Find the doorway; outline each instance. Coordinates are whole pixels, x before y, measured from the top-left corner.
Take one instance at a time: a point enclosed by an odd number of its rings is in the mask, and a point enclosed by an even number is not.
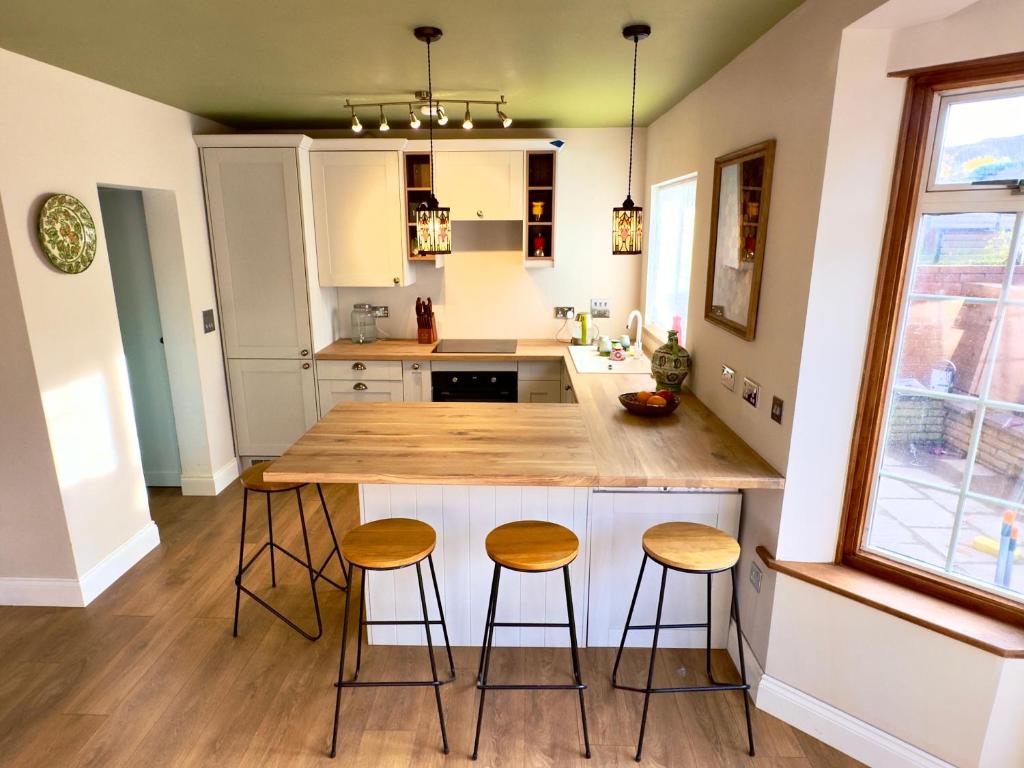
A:
[[[132,398],[145,482],[147,486],[180,486],[182,470],[160,314],[143,195],[140,190],[99,187],[99,197],[116,305]]]

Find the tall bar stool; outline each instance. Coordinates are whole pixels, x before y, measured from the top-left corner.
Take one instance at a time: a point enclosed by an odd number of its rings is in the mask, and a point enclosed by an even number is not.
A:
[[[755,754],[750,711],[747,693],[750,687],[746,678],[743,644],[736,591],[736,567],[741,551],[739,543],[732,537],[720,530],[709,526],[683,522],[670,522],[654,526],[645,532],[643,538],[644,555],[613,668],[612,679],[614,688],[644,693],[644,704],[635,760],[641,760],[650,697],[651,693],[679,693],[741,690],[743,694],[750,757]],[[706,673],[712,684],[708,686],[652,687],[658,638],[660,629],[700,628],[707,628]],[[741,683],[718,683],[711,673],[711,605],[712,575],[729,570],[732,578],[731,612],[736,624]],[[707,575],[707,623],[689,624],[661,624],[667,574],[669,569],[685,573]],[[644,688],[622,685],[617,682],[617,673],[628,630],[654,630],[646,684]],[[655,623],[651,625],[632,625],[631,621],[648,558],[663,566]]]
[[[352,681],[344,680],[347,643],[348,616],[352,589],[346,593],[338,676],[335,684],[337,688],[330,756],[336,757],[342,689],[352,687],[413,687],[430,686],[434,688],[444,753],[450,752],[439,687],[455,680],[454,663],[432,556],[436,543],[436,533],[432,527],[418,520],[392,517],[367,523],[350,530],[343,538],[341,546],[342,557],[350,563],[346,583],[353,584],[353,570],[360,569],[360,605],[356,668]],[[420,625],[424,627],[432,676],[432,680],[398,681],[358,681],[362,644],[362,627],[371,625]],[[364,602],[367,571],[393,570],[415,565],[423,619],[409,620],[364,620]],[[443,681],[438,677],[430,628],[438,623],[442,628],[451,675]],[[421,565],[424,558],[428,562],[439,614],[439,620],[429,619]]]
[[[322,509],[332,541],[332,548],[320,568],[315,571],[313,566],[301,493],[304,483],[277,483],[264,481],[263,474],[271,462],[267,461],[254,464],[241,473],[240,480],[243,490],[243,510],[237,574],[235,579],[236,593],[234,616],[233,635],[237,637],[241,593],[247,595],[305,638],[315,642],[322,634],[323,628],[316,586],[316,582],[320,579],[341,590],[347,589],[322,573],[336,554],[344,574],[345,568],[323,492],[320,483],[316,485]],[[262,553],[269,550],[271,571],[271,585],[276,588],[276,573],[275,550],[294,560],[308,571],[313,605],[316,619],[316,631],[314,635],[299,626],[242,583],[244,575]],[[295,491],[305,553],[305,560],[294,554],[274,541],[273,524],[271,509],[271,494]],[[266,505],[268,529],[268,540],[248,561],[244,561],[245,539],[248,511],[248,498],[250,492],[266,494]]]
[[[493,529],[486,538],[485,545],[488,556],[495,563],[482,645],[477,681],[480,697],[472,759],[477,760],[486,691],[491,690],[574,690],[578,691],[586,758],[590,759],[591,753],[583,692],[587,687],[582,683],[573,605],[568,566],[578,556],[579,542],[575,534],[567,528],[550,522],[529,520],[508,523]],[[491,684],[487,681],[495,627],[540,627],[569,628],[574,684]],[[567,623],[499,622],[495,620],[501,568],[527,573],[543,573],[561,569],[563,574],[567,611]]]

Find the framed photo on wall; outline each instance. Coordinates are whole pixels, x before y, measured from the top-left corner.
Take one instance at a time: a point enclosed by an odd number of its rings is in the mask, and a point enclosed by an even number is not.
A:
[[[720,157],[715,159],[707,282],[705,302],[705,319],[749,341],[755,338],[758,303],[766,237],[776,140],[772,139]]]

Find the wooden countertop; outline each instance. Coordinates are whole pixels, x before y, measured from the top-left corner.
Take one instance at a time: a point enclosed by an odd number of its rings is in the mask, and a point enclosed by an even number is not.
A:
[[[680,406],[672,415],[656,420],[631,415],[618,404],[618,393],[654,388],[653,378],[642,374],[578,374],[564,344],[552,341],[521,340],[515,355],[431,354],[432,345],[420,345],[413,341],[382,341],[364,346],[341,340],[318,352],[316,359],[402,360],[407,359],[534,360],[565,359],[578,404],[384,403],[341,403],[276,461],[264,475],[272,481],[595,486],[618,487],[682,487],[704,489],[782,489],[785,479],[687,390]]]

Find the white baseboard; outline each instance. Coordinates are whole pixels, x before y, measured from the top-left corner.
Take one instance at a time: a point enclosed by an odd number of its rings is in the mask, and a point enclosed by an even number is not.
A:
[[[78,579],[0,578],[0,604],[16,606],[78,607],[85,607],[160,543],[159,531],[152,521]]]
[[[955,768],[951,764],[820,700],[768,675],[762,675],[757,703],[759,708],[869,766],[884,768]]]
[[[182,495],[189,496],[216,496],[236,479],[239,474],[239,463],[237,457],[233,457],[230,461],[226,463],[211,475],[181,475],[181,482]]]
[[[751,648],[745,637],[743,639],[744,658],[747,680],[750,685],[750,698],[757,705],[760,682],[764,674],[763,668]],[[741,669],[737,649],[735,623],[730,620],[726,649],[737,670]]]

